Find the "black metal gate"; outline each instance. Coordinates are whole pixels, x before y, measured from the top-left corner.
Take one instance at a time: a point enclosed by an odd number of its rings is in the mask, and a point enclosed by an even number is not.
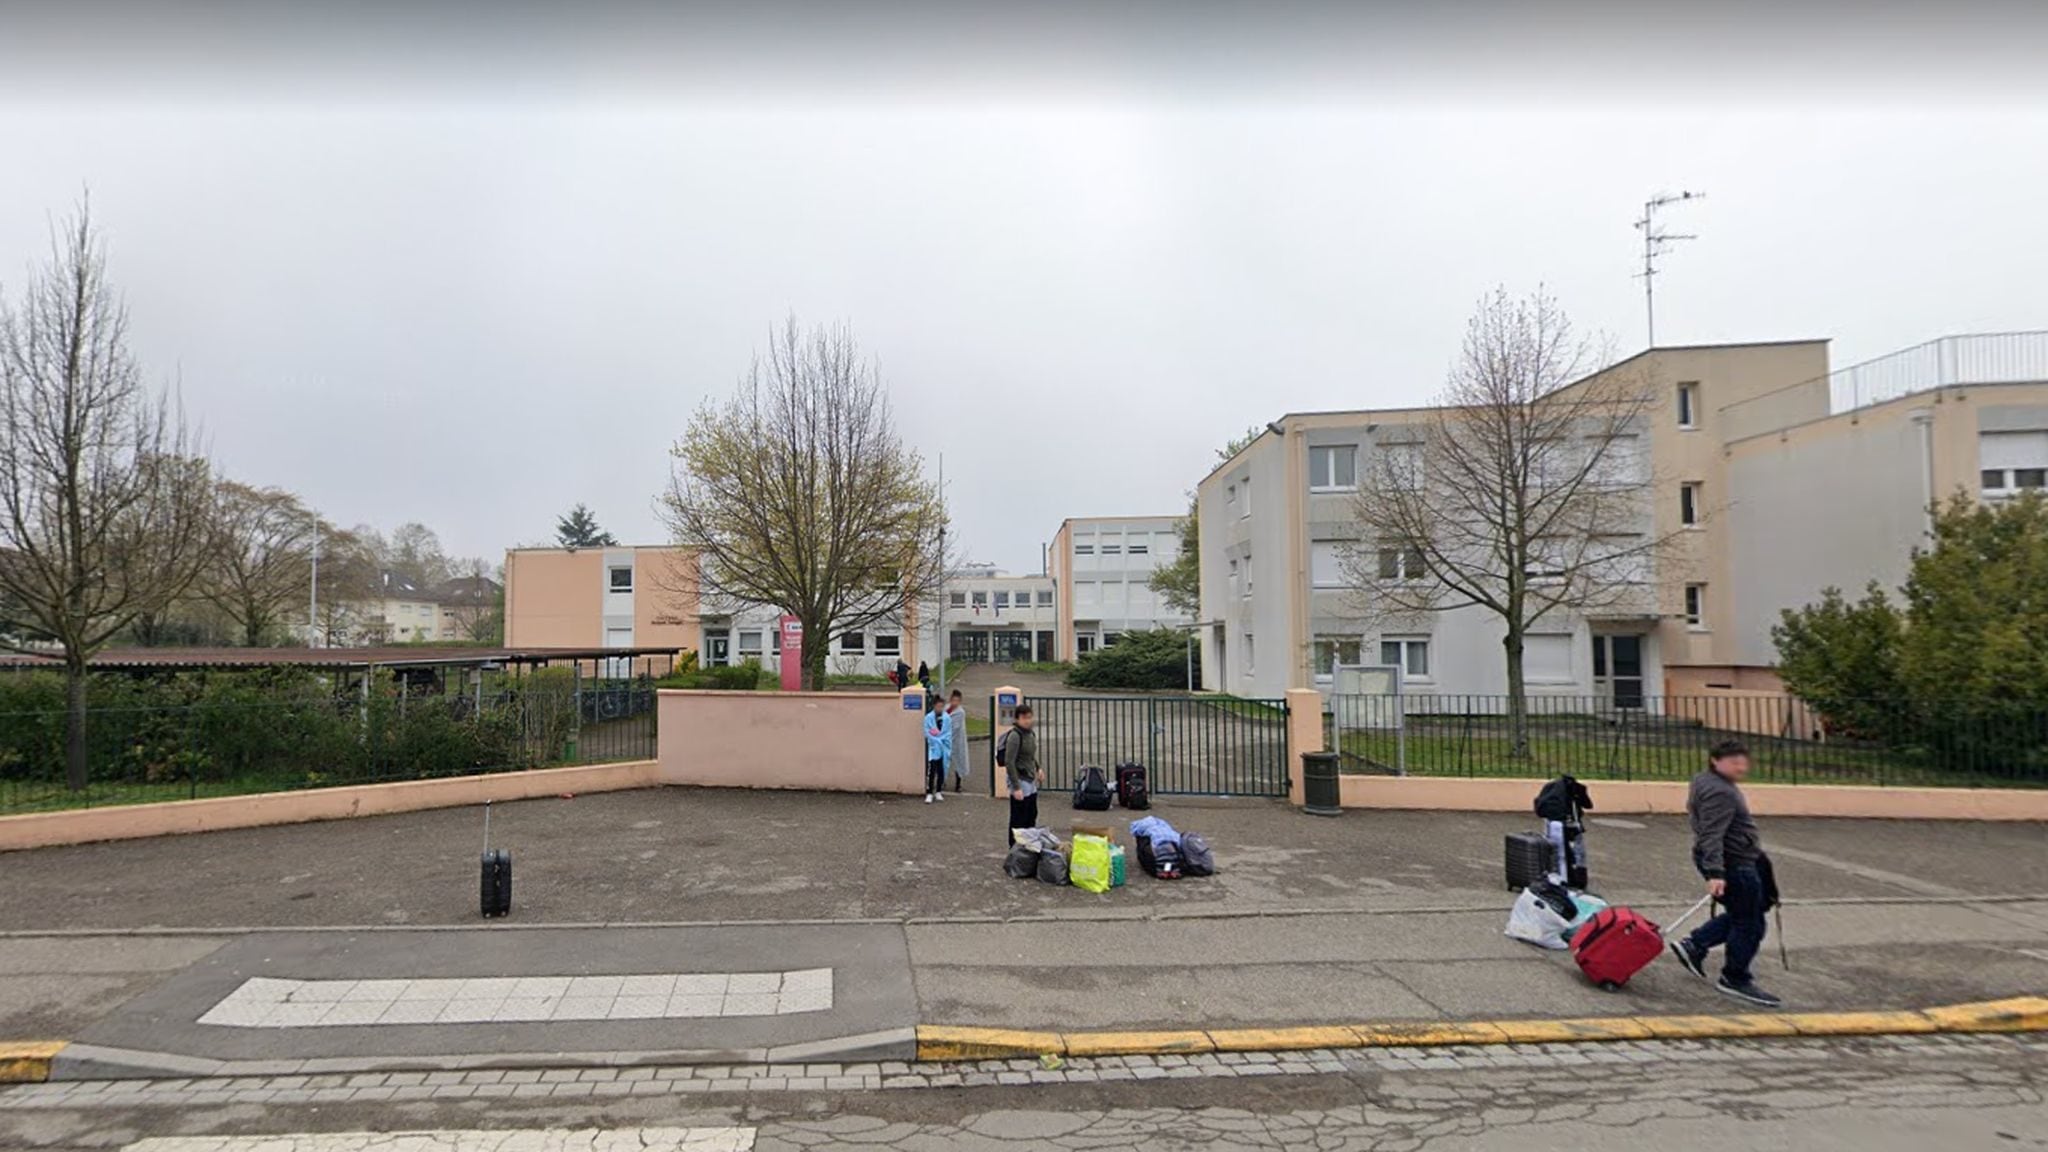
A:
[[[1081,765],[1095,765],[1112,775],[1114,765],[1131,760],[1146,765],[1150,790],[1156,794],[1285,797],[1289,791],[1285,700],[1175,695],[1151,696],[1030,696],[1046,793],[1070,791]],[[1002,771],[994,768],[991,749],[991,794],[1001,787]],[[993,699],[990,704],[991,732],[1001,733]]]

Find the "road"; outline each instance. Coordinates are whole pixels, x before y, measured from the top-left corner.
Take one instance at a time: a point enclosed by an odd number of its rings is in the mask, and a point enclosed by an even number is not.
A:
[[[631,1148],[636,1150],[1033,1149],[1215,1150],[1288,1148],[1484,1152],[1798,1148],[1805,1152],[2048,1148],[2048,1037],[1978,1037],[1595,1045],[1074,1061],[1055,1071],[1027,1063],[945,1066],[924,1074],[902,1066],[830,1069],[875,1087],[847,1090],[782,1076],[733,1079],[734,1070],[598,1071],[556,1082],[335,1085],[253,1078],[201,1089],[191,1082],[53,1085],[0,1089],[0,1147],[180,1152],[440,1152]]]

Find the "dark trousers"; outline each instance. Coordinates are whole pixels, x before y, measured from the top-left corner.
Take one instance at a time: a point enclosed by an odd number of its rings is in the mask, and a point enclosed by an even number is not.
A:
[[[925,777],[925,791],[928,796],[944,791],[944,781],[945,775],[943,759],[932,759],[927,761],[927,767]]]
[[[1751,965],[1765,938],[1766,930],[1764,888],[1759,872],[1754,866],[1743,866],[1728,871],[1722,912],[1695,930],[1689,939],[1693,949],[1702,952],[1726,944],[1722,975],[1731,985],[1747,984],[1751,978]]]
[[[1008,828],[1012,830],[1020,828],[1033,828],[1038,826],[1038,795],[1034,792],[1020,800],[1012,797],[1009,803],[1009,817]],[[1007,830],[1004,838],[1006,846],[1014,841]]]

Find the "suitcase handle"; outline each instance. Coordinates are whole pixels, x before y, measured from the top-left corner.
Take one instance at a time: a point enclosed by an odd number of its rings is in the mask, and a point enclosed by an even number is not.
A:
[[[1714,898],[1710,894],[1703,897],[1665,929],[1666,933],[1674,932],[1710,901]]]

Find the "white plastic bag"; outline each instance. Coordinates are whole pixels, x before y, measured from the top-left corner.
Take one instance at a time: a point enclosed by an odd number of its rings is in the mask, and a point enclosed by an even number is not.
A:
[[[1546,904],[1531,890],[1525,889],[1518,897],[1510,913],[1505,931],[1507,937],[1548,949],[1563,950],[1569,946],[1566,938],[1569,922]]]

